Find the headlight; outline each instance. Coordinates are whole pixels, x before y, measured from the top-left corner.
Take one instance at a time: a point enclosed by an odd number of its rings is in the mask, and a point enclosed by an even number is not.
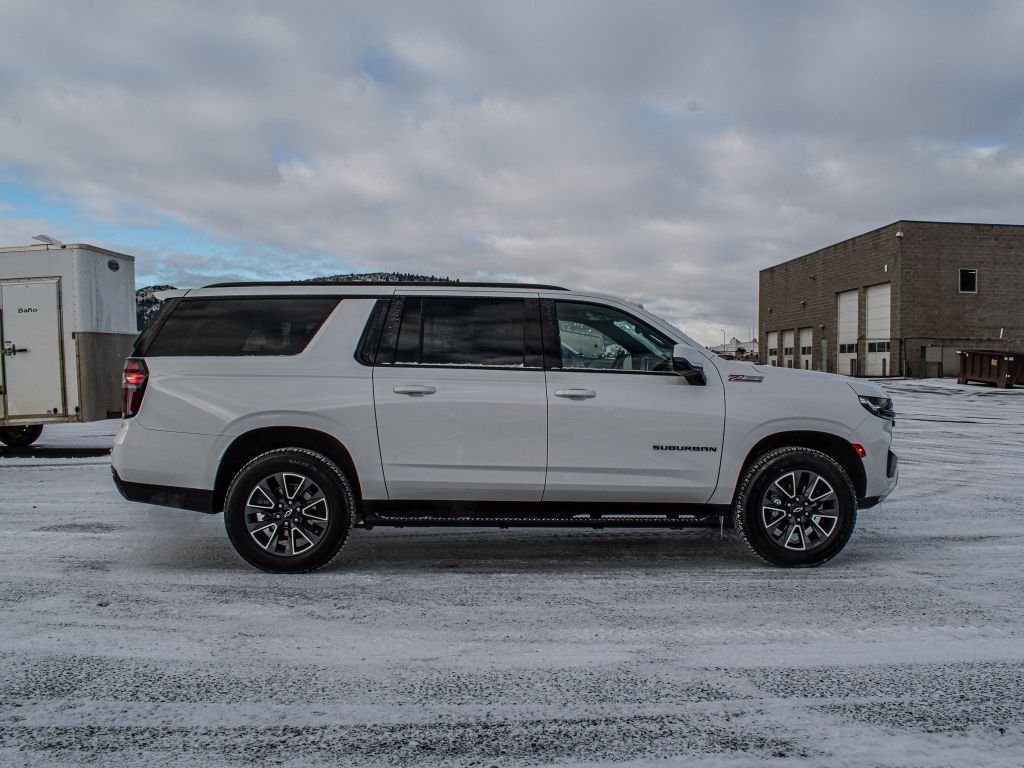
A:
[[[875,397],[859,396],[859,401],[863,407],[874,415],[889,420],[894,419],[895,415],[892,400],[887,397]]]

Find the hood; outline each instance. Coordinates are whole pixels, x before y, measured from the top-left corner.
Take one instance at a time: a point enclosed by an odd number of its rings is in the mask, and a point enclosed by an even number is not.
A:
[[[815,380],[825,384],[836,385],[846,383],[857,396],[878,397],[887,397],[885,390],[875,382],[865,379],[853,378],[841,375],[795,368],[786,368],[735,361],[726,361],[727,365],[718,365],[723,372],[734,373],[745,373],[765,376],[765,383],[783,384],[787,381],[808,381]]]
[[[889,397],[884,388],[872,381],[863,379],[856,379],[844,377],[851,388],[857,395],[868,397]]]
[[[793,380],[794,377],[805,380],[814,379],[832,382],[847,380],[847,377],[816,371],[806,370],[798,368],[785,368],[774,366],[755,364],[750,364],[750,367],[756,371],[758,375],[762,375],[773,378]]]

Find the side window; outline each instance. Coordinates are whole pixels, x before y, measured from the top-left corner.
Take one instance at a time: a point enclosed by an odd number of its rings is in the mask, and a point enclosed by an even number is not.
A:
[[[250,356],[295,355],[304,349],[339,301],[337,297],[301,297],[287,298],[246,297],[236,298],[182,299],[157,328],[143,352],[146,356]]]
[[[486,367],[540,367],[539,315],[536,301],[510,298],[428,297],[405,297],[395,344],[394,364],[411,365]]]
[[[611,307],[579,302],[555,301],[559,340],[561,367],[565,369],[578,369],[614,371],[672,373],[672,353],[675,342],[642,321]]]

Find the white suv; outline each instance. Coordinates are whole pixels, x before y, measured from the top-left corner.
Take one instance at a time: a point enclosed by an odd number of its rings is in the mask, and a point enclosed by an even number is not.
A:
[[[210,512],[224,511],[228,536],[241,557],[258,568],[280,572],[309,571],[329,563],[354,527],[431,525],[683,527],[730,515],[755,554],[780,567],[818,565],[840,553],[854,529],[857,511],[885,498],[897,483],[897,460],[890,450],[894,412],[885,391],[873,383],[820,373],[721,360],[668,323],[630,302],[541,284],[219,284],[170,298],[125,365],[124,420],[111,456],[115,484],[129,500]]]

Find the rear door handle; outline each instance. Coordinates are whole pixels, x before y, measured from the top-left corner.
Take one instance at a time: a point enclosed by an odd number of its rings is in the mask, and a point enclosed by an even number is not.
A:
[[[595,390],[591,389],[583,389],[572,388],[568,389],[555,389],[555,395],[559,397],[574,399],[584,399],[595,398],[597,394]]]
[[[436,388],[428,385],[401,385],[393,387],[393,392],[397,394],[403,394],[413,396],[423,396],[436,393]]]

